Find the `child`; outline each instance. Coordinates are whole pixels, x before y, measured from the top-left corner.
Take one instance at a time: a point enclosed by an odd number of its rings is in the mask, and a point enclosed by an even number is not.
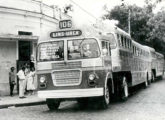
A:
[[[16,84],[15,81],[15,71],[14,73],[15,68],[13,67],[11,67],[10,70],[9,74],[9,78],[10,92],[10,96],[13,96],[14,85]]]
[[[32,95],[34,90],[35,90],[34,82],[34,78],[35,74],[34,68],[31,68],[30,72],[27,74],[27,90],[28,90],[30,95]]]

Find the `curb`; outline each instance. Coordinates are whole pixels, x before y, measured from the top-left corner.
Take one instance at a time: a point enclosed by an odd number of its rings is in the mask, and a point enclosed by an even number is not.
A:
[[[19,107],[28,106],[39,105],[46,104],[46,101],[40,101],[38,102],[23,103],[19,103],[11,104],[0,105],[0,109],[8,108],[13,107],[14,108],[15,107]]]

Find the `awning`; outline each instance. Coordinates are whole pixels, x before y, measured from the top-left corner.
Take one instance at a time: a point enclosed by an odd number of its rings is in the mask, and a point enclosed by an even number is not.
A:
[[[38,36],[24,35],[14,35],[10,34],[6,34],[4,35],[0,35],[0,40],[6,40],[4,39],[15,40],[19,40],[32,41],[38,41],[39,37]]]

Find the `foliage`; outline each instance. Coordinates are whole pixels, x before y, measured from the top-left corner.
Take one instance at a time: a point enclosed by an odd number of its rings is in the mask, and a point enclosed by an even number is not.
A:
[[[165,33],[164,35],[165,31],[165,11],[160,11],[162,12],[159,12],[152,17],[150,19],[147,24],[148,24],[149,27],[150,25],[150,31],[151,29],[149,36],[149,37],[151,44],[154,48],[160,50],[158,51],[162,51],[162,49],[164,53],[165,47],[164,49],[165,45]]]
[[[149,29],[148,31],[147,27],[148,29],[147,22],[149,19],[151,15],[150,13],[151,13],[149,9],[145,9],[145,10],[142,8],[135,5],[131,6],[117,6],[113,8],[115,9],[112,9],[109,13],[105,15],[106,17],[106,19],[114,19],[119,21],[119,24],[117,26],[126,31],[128,31],[128,21],[129,9],[130,11],[130,16],[131,30],[131,34],[132,38],[136,40],[137,41],[141,42],[145,43],[144,42],[147,38],[146,33],[148,33]]]

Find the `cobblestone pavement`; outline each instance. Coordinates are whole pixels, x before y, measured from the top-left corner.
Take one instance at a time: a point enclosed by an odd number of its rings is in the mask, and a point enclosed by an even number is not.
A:
[[[7,109],[0,109],[0,120],[165,120],[165,80],[160,80],[156,82],[151,84],[147,89],[139,89],[135,94],[131,95],[127,101],[123,102],[115,102],[111,103],[108,109],[104,110],[99,110],[92,107],[87,107],[83,110],[79,108],[77,102],[73,101],[65,102],[63,102],[58,111],[49,111],[46,105],[41,105],[24,107],[20,107],[16,108],[12,107]]]

